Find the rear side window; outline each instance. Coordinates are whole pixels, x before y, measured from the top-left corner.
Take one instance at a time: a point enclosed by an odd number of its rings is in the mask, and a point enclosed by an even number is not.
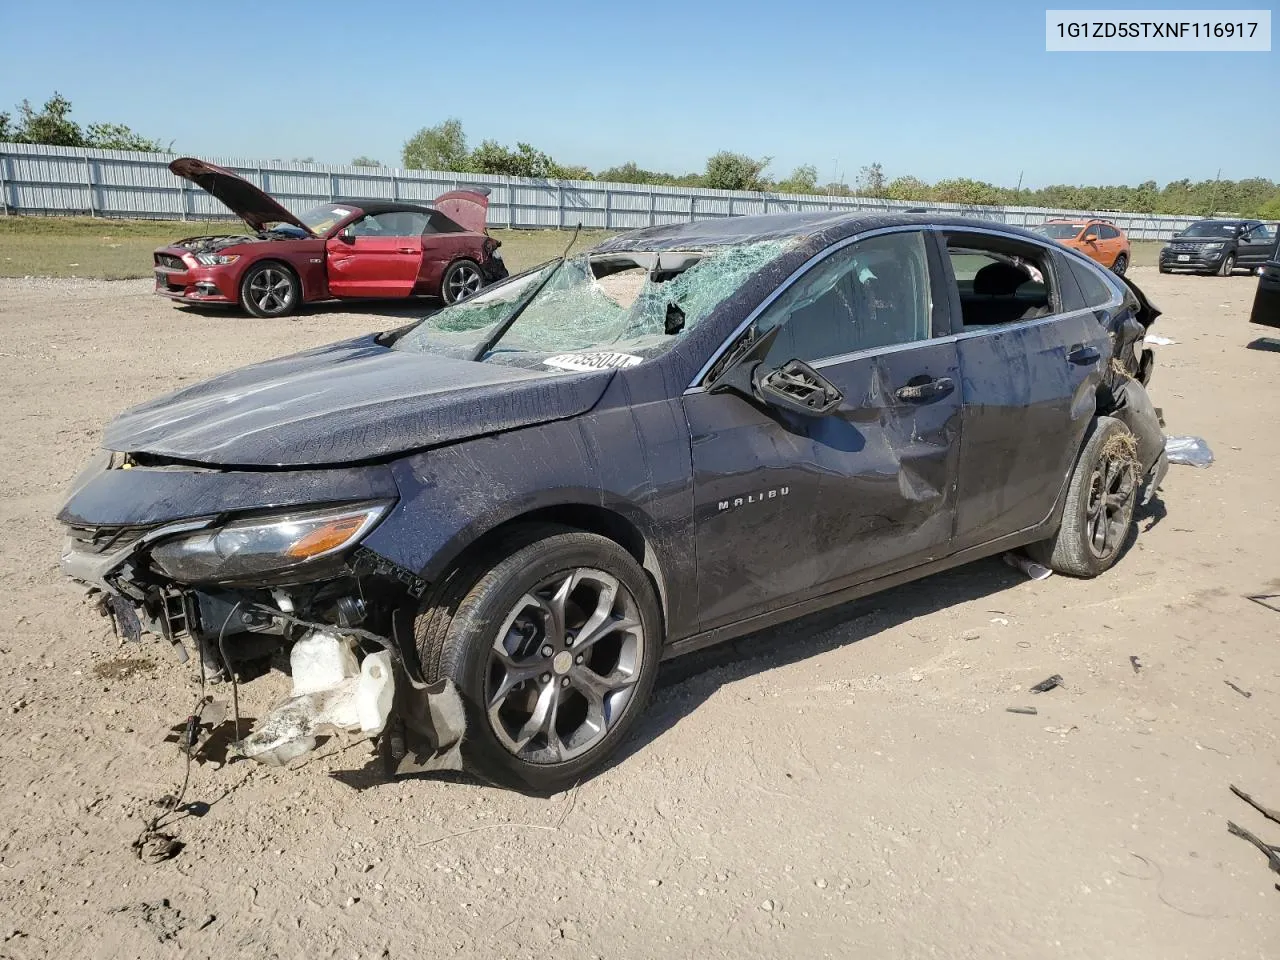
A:
[[[1057,299],[1052,272],[1049,268],[1049,250],[1006,238],[993,238],[977,235],[948,235],[947,250],[962,312],[962,324],[965,329],[994,326],[1037,319],[1054,313]]]
[[[1100,275],[1100,271],[1089,263],[1074,256],[1064,257],[1069,270],[1076,281],[1083,299],[1083,306],[1090,308],[1096,308],[1104,306],[1115,298],[1115,293],[1105,279]]]
[[[1117,229],[1111,226],[1103,224],[1099,228],[1100,237],[1107,240],[1114,239],[1118,239],[1120,235]]]

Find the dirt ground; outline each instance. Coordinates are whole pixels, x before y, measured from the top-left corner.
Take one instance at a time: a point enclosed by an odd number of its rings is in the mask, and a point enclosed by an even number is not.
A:
[[[1269,823],[1227,792],[1231,783],[1280,808],[1280,616],[1245,595],[1280,594],[1280,517],[1276,493],[1280,355],[1247,349],[1253,278],[1164,277],[1140,267],[1134,276],[1167,312],[1153,331],[1179,341],[1160,348],[1152,391],[1172,433],[1205,436],[1219,459],[1209,470],[1175,466],[1119,568],[1096,581],[1030,581],[993,559],[668,665],[646,720],[617,763],[569,793],[538,799],[446,777],[379,783],[360,744],[288,771],[237,763],[193,765],[186,800],[198,805],[171,829],[185,846],[172,861],[144,865],[129,849],[143,822],[184,778],[180,752],[164,735],[191,710],[196,680],[159,644],[122,648],[56,569],[62,537],[53,516],[74,473],[96,448],[104,421],[130,404],[234,366],[400,322],[416,308],[319,309],[292,323],[181,311],[151,295],[148,281],[0,281],[0,957],[433,957],[774,957],[1277,958],[1280,893],[1261,853],[1227,832],[1228,818],[1279,844],[1280,824]],[[275,679],[246,687],[243,711],[255,717],[285,687]],[[1060,673],[1066,687],[1036,696],[1027,687]],[[1005,712],[1034,704],[1037,716]]]

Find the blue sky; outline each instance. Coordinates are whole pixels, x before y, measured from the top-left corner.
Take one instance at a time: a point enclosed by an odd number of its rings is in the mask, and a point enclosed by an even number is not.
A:
[[[1280,127],[1262,97],[1280,91],[1280,53],[1179,53],[1065,54],[1044,52],[1044,4],[898,1],[865,5],[843,1],[626,3],[537,0],[466,3],[329,0],[152,4],[69,0],[6,5],[0,73],[0,110],[26,97],[40,103],[56,89],[73,101],[76,120],[123,122],[186,153],[251,158],[315,157],[319,162],[345,162],[362,153],[398,165],[401,143],[418,128],[457,115],[473,144],[485,138],[530,142],[563,162],[601,168],[625,161],[677,173],[699,169],[718,148],[773,157],[774,177],[811,162],[825,183],[836,171],[850,181],[862,165],[878,160],[888,176],[971,177],[1003,184],[1111,183],[1250,176],[1280,177]]]

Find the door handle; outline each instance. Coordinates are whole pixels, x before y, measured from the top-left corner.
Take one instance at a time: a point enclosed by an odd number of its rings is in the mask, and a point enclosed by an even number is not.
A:
[[[410,247],[400,247],[398,252],[406,254],[411,254],[417,252],[416,248]]]
[[[1100,351],[1096,348],[1091,346],[1075,345],[1071,349],[1067,356],[1068,361],[1073,364],[1080,365],[1085,365],[1096,363],[1101,357]]]
[[[955,388],[954,380],[947,377],[932,378],[919,383],[911,383],[897,389],[894,395],[900,401],[910,403],[931,401],[950,394]]]

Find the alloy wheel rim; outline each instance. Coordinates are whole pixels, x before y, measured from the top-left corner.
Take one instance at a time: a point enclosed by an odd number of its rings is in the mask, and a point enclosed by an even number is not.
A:
[[[462,265],[454,270],[449,279],[448,287],[453,302],[462,299],[478,291],[481,286],[481,274],[476,269],[466,265]]]
[[[644,661],[645,637],[638,606],[630,591],[615,576],[593,568],[574,568],[544,580],[521,597],[507,615],[491,646],[485,672],[485,712],[491,728],[503,747],[519,759],[536,765],[570,761],[593,748],[614,728],[631,705]]]
[[[1136,479],[1132,465],[1127,461],[1113,456],[1106,456],[1096,465],[1090,480],[1090,491],[1086,516],[1086,530],[1089,549],[1097,559],[1106,560],[1118,551],[1127,535],[1136,485]]]
[[[250,296],[259,309],[266,313],[280,312],[288,307],[293,297],[293,286],[291,280],[283,271],[268,268],[255,275],[249,285]]]

